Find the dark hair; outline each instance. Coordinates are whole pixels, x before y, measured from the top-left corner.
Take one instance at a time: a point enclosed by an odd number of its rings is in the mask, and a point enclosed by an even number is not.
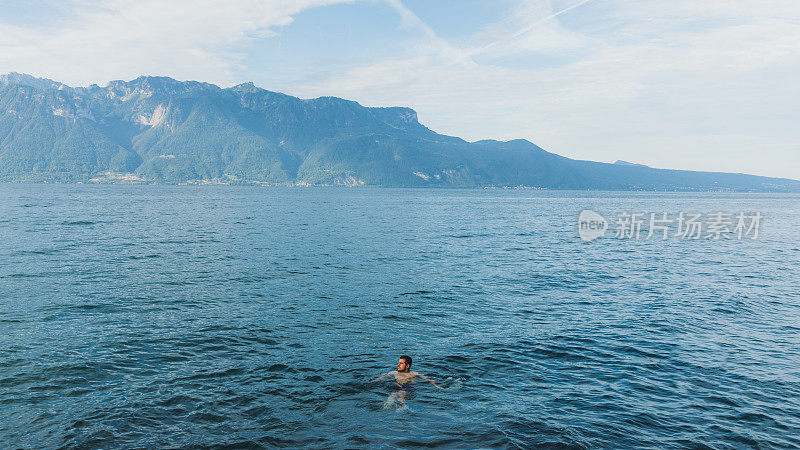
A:
[[[399,359],[401,359],[405,360],[406,363],[409,368],[411,367],[412,363],[412,359],[410,356],[406,355],[402,355]]]

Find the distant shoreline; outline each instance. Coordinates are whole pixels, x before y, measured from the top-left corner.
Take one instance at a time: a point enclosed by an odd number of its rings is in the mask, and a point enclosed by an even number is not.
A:
[[[329,184],[287,184],[247,182],[229,183],[197,182],[164,182],[160,181],[132,182],[94,182],[72,181],[16,181],[0,180],[0,185],[9,185],[84,186],[127,186],[200,187],[238,187],[303,189],[330,188],[346,190],[373,189],[396,189],[403,190],[407,189],[435,191],[439,190],[478,191],[538,191],[561,192],[604,193],[670,194],[774,194],[797,195],[800,191],[719,190],[663,190],[641,189],[592,189],[554,188],[519,186],[400,186],[366,185],[353,186]]]

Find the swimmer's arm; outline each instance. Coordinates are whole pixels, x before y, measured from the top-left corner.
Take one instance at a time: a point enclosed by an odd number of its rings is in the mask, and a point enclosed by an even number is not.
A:
[[[384,374],[379,377],[372,380],[370,381],[373,382],[378,381],[386,378],[390,376],[393,376],[396,372],[397,371],[393,371]]]
[[[422,374],[417,373],[417,375],[430,383],[434,386],[439,389],[444,389],[436,384],[435,382],[426,376]]]

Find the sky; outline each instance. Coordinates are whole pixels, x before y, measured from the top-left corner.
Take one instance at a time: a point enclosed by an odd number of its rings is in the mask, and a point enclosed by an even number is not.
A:
[[[800,179],[800,0],[461,0],[157,0],[26,0],[0,2],[0,73],[21,72],[77,86],[154,74],[210,82],[226,87],[249,81],[263,88],[301,97],[338,96],[369,106],[406,106],[417,110],[421,123],[438,132],[468,139],[528,139],[546,150],[573,158],[607,162],[622,160],[663,168],[736,172]]]

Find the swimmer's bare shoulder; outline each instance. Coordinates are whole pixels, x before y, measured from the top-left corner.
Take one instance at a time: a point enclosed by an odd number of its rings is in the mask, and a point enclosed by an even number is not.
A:
[[[389,377],[392,376],[396,377],[398,373],[399,372],[395,370],[395,371],[388,372],[384,374],[373,380],[371,381],[378,381]]]

